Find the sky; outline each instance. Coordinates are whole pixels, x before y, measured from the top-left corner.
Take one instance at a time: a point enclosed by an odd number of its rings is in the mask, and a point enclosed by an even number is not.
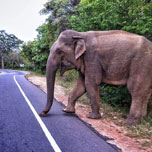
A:
[[[13,34],[25,42],[34,40],[35,39],[37,34],[36,29],[46,21],[44,20],[48,17],[45,15],[40,15],[39,12],[43,7],[43,3],[44,4],[49,0],[0,0],[0,30],[4,30],[9,34]]]

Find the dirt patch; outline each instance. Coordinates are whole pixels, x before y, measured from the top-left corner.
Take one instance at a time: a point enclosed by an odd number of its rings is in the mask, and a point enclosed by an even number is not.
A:
[[[132,138],[127,136],[127,132],[128,133],[125,127],[118,125],[117,126],[114,120],[119,118],[115,117],[114,117],[112,121],[111,118],[105,117],[103,115],[103,118],[99,120],[95,120],[89,119],[85,116],[91,111],[90,106],[79,103],[77,103],[76,106],[76,113],[79,117],[81,119],[89,124],[99,133],[104,136],[105,136],[112,140],[110,140],[106,141],[108,142],[115,145],[119,148],[124,152],[152,152],[152,138],[148,140],[149,139]],[[64,103],[62,104],[67,105],[68,98],[67,93],[67,89],[63,87],[56,83],[55,86],[55,97],[58,101]],[[46,79],[45,77],[37,76],[30,76],[30,75],[27,77],[29,81],[41,88],[45,93],[46,91]],[[145,145],[147,144],[148,146]]]

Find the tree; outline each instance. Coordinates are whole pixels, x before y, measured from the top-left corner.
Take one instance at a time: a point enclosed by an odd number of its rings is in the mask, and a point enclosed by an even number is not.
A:
[[[72,15],[74,13],[73,11],[74,9],[80,1],[81,0],[50,0],[45,4],[43,9],[39,12],[42,14],[49,14],[47,19],[45,23],[37,28],[37,32],[38,32],[37,36],[34,41],[30,42],[27,43],[22,46],[22,49],[21,54],[24,59],[28,59],[28,63],[30,62],[33,66],[34,64],[34,69],[32,69],[42,73],[44,73],[45,72],[47,59],[50,51],[49,49],[51,46],[56,40],[61,31],[71,28],[68,24],[69,21],[67,17],[68,15]]]
[[[7,56],[5,58],[5,67],[8,68],[14,69],[15,68],[19,68],[20,66],[21,63],[22,65],[23,61],[21,57],[19,52],[13,51],[9,51],[11,52],[8,52]]]
[[[152,0],[100,0],[81,0],[80,4],[79,5],[75,10],[75,14],[69,16],[69,23],[72,28],[73,29],[78,31],[99,30],[123,30],[146,36],[148,39],[152,40],[152,23]]]
[[[22,45],[22,41],[18,39],[15,35],[11,34],[7,34],[4,30],[1,30],[0,33],[0,47],[1,61],[2,69],[4,69],[4,58],[7,52],[17,49],[19,49],[20,45],[21,43]]]
[[[68,25],[69,20],[68,20],[67,16],[71,15],[75,12],[73,10],[75,9],[78,4],[79,4],[80,0],[51,0],[45,4],[43,9],[39,12],[42,14],[49,14],[48,19],[47,17],[47,21],[51,28],[53,38],[56,39],[58,37],[59,33],[67,29],[71,28],[69,24]]]
[[[37,30],[38,34],[34,41],[30,42],[27,43],[22,46],[21,56],[25,59],[29,59],[28,60],[27,64],[29,62],[34,65],[34,69],[32,70],[35,70],[39,72],[44,73],[46,68],[46,63],[49,53],[49,49],[51,46],[53,42],[53,39],[50,32],[52,32],[49,29],[48,24],[44,24],[37,28]]]

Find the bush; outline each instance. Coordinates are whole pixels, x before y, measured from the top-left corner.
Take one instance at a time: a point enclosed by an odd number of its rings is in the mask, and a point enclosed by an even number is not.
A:
[[[120,0],[102,0],[102,3],[101,0],[81,0],[80,4],[78,6],[76,10],[75,8],[75,14],[69,16],[69,25],[75,30],[79,31],[98,30],[123,30],[134,33],[146,36],[148,39],[152,40],[152,10],[152,1],[142,0]]]
[[[70,82],[78,79],[78,72],[75,70],[68,70],[70,71],[66,71],[63,76],[63,81],[66,82]],[[61,72],[59,71],[58,71],[59,73]]]
[[[117,108],[125,107],[125,108],[129,109],[131,101],[131,96],[126,86],[116,86],[110,85],[103,83],[102,83],[100,87],[100,93],[101,101],[103,102],[107,102],[111,105]]]

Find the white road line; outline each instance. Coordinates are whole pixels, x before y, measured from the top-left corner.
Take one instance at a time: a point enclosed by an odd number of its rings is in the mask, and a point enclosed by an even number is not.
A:
[[[27,97],[17,81],[15,75],[14,76],[14,80],[19,89],[21,93],[25,99],[28,105],[36,118],[41,127],[47,138],[53,148],[55,152],[63,152],[61,150],[55,141],[51,134],[48,130],[46,126],[45,125],[36,111]]]

